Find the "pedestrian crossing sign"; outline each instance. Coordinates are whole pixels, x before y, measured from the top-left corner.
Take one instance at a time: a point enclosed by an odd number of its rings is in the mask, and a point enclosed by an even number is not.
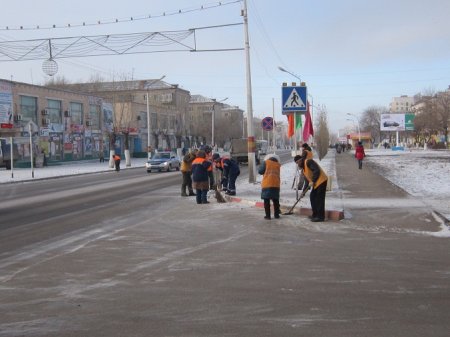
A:
[[[282,86],[282,110],[283,114],[288,114],[292,112],[306,112],[307,108],[306,104],[307,104],[307,86]]]

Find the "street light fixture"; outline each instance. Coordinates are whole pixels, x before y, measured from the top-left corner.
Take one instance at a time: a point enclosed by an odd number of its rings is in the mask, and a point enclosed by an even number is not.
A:
[[[301,78],[295,74],[287,70],[280,66],[278,66],[278,69],[283,72],[285,72],[289,74],[298,79],[300,83],[298,84],[301,84]]]
[[[358,135],[359,141],[361,141],[361,137],[360,126],[359,119],[355,115],[351,113],[347,113],[347,115],[353,117],[354,119],[355,120],[356,120],[358,128]]]
[[[147,146],[147,154],[148,152],[147,158],[149,159],[151,156],[151,140],[150,115],[149,96],[149,87],[153,84],[158,82],[159,81],[163,80],[166,76],[167,75],[163,75],[161,78],[154,80],[147,84],[146,102],[147,104],[147,135],[148,139]]]
[[[211,145],[214,149],[215,145],[215,105],[218,103],[220,103],[225,101],[229,98],[227,97],[223,99],[218,101],[216,99],[212,99],[213,101],[212,118],[212,132]]]

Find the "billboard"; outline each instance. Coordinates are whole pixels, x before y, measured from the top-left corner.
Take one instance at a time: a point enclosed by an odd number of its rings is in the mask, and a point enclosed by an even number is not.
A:
[[[383,131],[405,131],[405,114],[382,114],[381,117],[380,130]]]
[[[9,82],[1,81],[0,82],[0,123],[6,124],[10,124],[13,123],[12,116],[13,118],[12,111],[12,101],[13,97],[12,92],[12,86]]]

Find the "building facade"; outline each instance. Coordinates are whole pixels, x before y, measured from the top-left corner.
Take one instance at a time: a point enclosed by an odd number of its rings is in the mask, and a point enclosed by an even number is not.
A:
[[[108,122],[104,113],[107,109],[108,103],[100,97],[73,92],[6,80],[0,80],[0,137],[5,138],[13,137],[13,142],[18,151],[18,162],[30,162],[31,152],[35,158],[45,155],[49,161],[56,161],[98,158],[105,150],[105,146],[108,142]],[[32,146],[30,146],[30,131]]]
[[[133,81],[104,82],[92,83],[81,83],[66,85],[72,90],[96,95],[113,102],[113,118],[114,130],[119,148],[122,152],[128,140],[128,148],[134,155],[147,153],[148,144],[153,149],[165,150],[183,147],[190,147],[191,137],[188,109],[190,98],[190,92],[180,88],[176,85],[169,84],[161,80],[137,80]],[[150,141],[148,137],[148,125],[150,125]]]
[[[393,97],[389,107],[391,113],[404,113],[411,112],[415,103],[415,99],[414,97],[410,97],[406,95],[403,95],[399,97]]]

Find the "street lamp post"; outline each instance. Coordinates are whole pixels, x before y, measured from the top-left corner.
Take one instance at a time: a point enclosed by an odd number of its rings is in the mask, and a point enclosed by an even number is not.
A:
[[[150,114],[149,95],[149,86],[159,81],[160,81],[166,77],[166,75],[163,75],[162,77],[156,80],[154,80],[148,84],[147,85],[146,101],[147,105],[147,135],[148,139],[147,146],[147,151],[148,155],[147,158],[149,159],[151,156],[151,131]]]
[[[360,126],[359,119],[355,115],[351,113],[347,113],[347,115],[352,117],[357,122],[358,132],[358,137],[359,141],[361,141],[361,137]]]
[[[214,149],[215,145],[215,107],[217,103],[220,103],[225,101],[229,98],[227,97],[219,101],[215,100],[217,99],[211,99],[213,100],[212,115],[212,124],[211,128],[212,134],[211,141],[211,145]]]

